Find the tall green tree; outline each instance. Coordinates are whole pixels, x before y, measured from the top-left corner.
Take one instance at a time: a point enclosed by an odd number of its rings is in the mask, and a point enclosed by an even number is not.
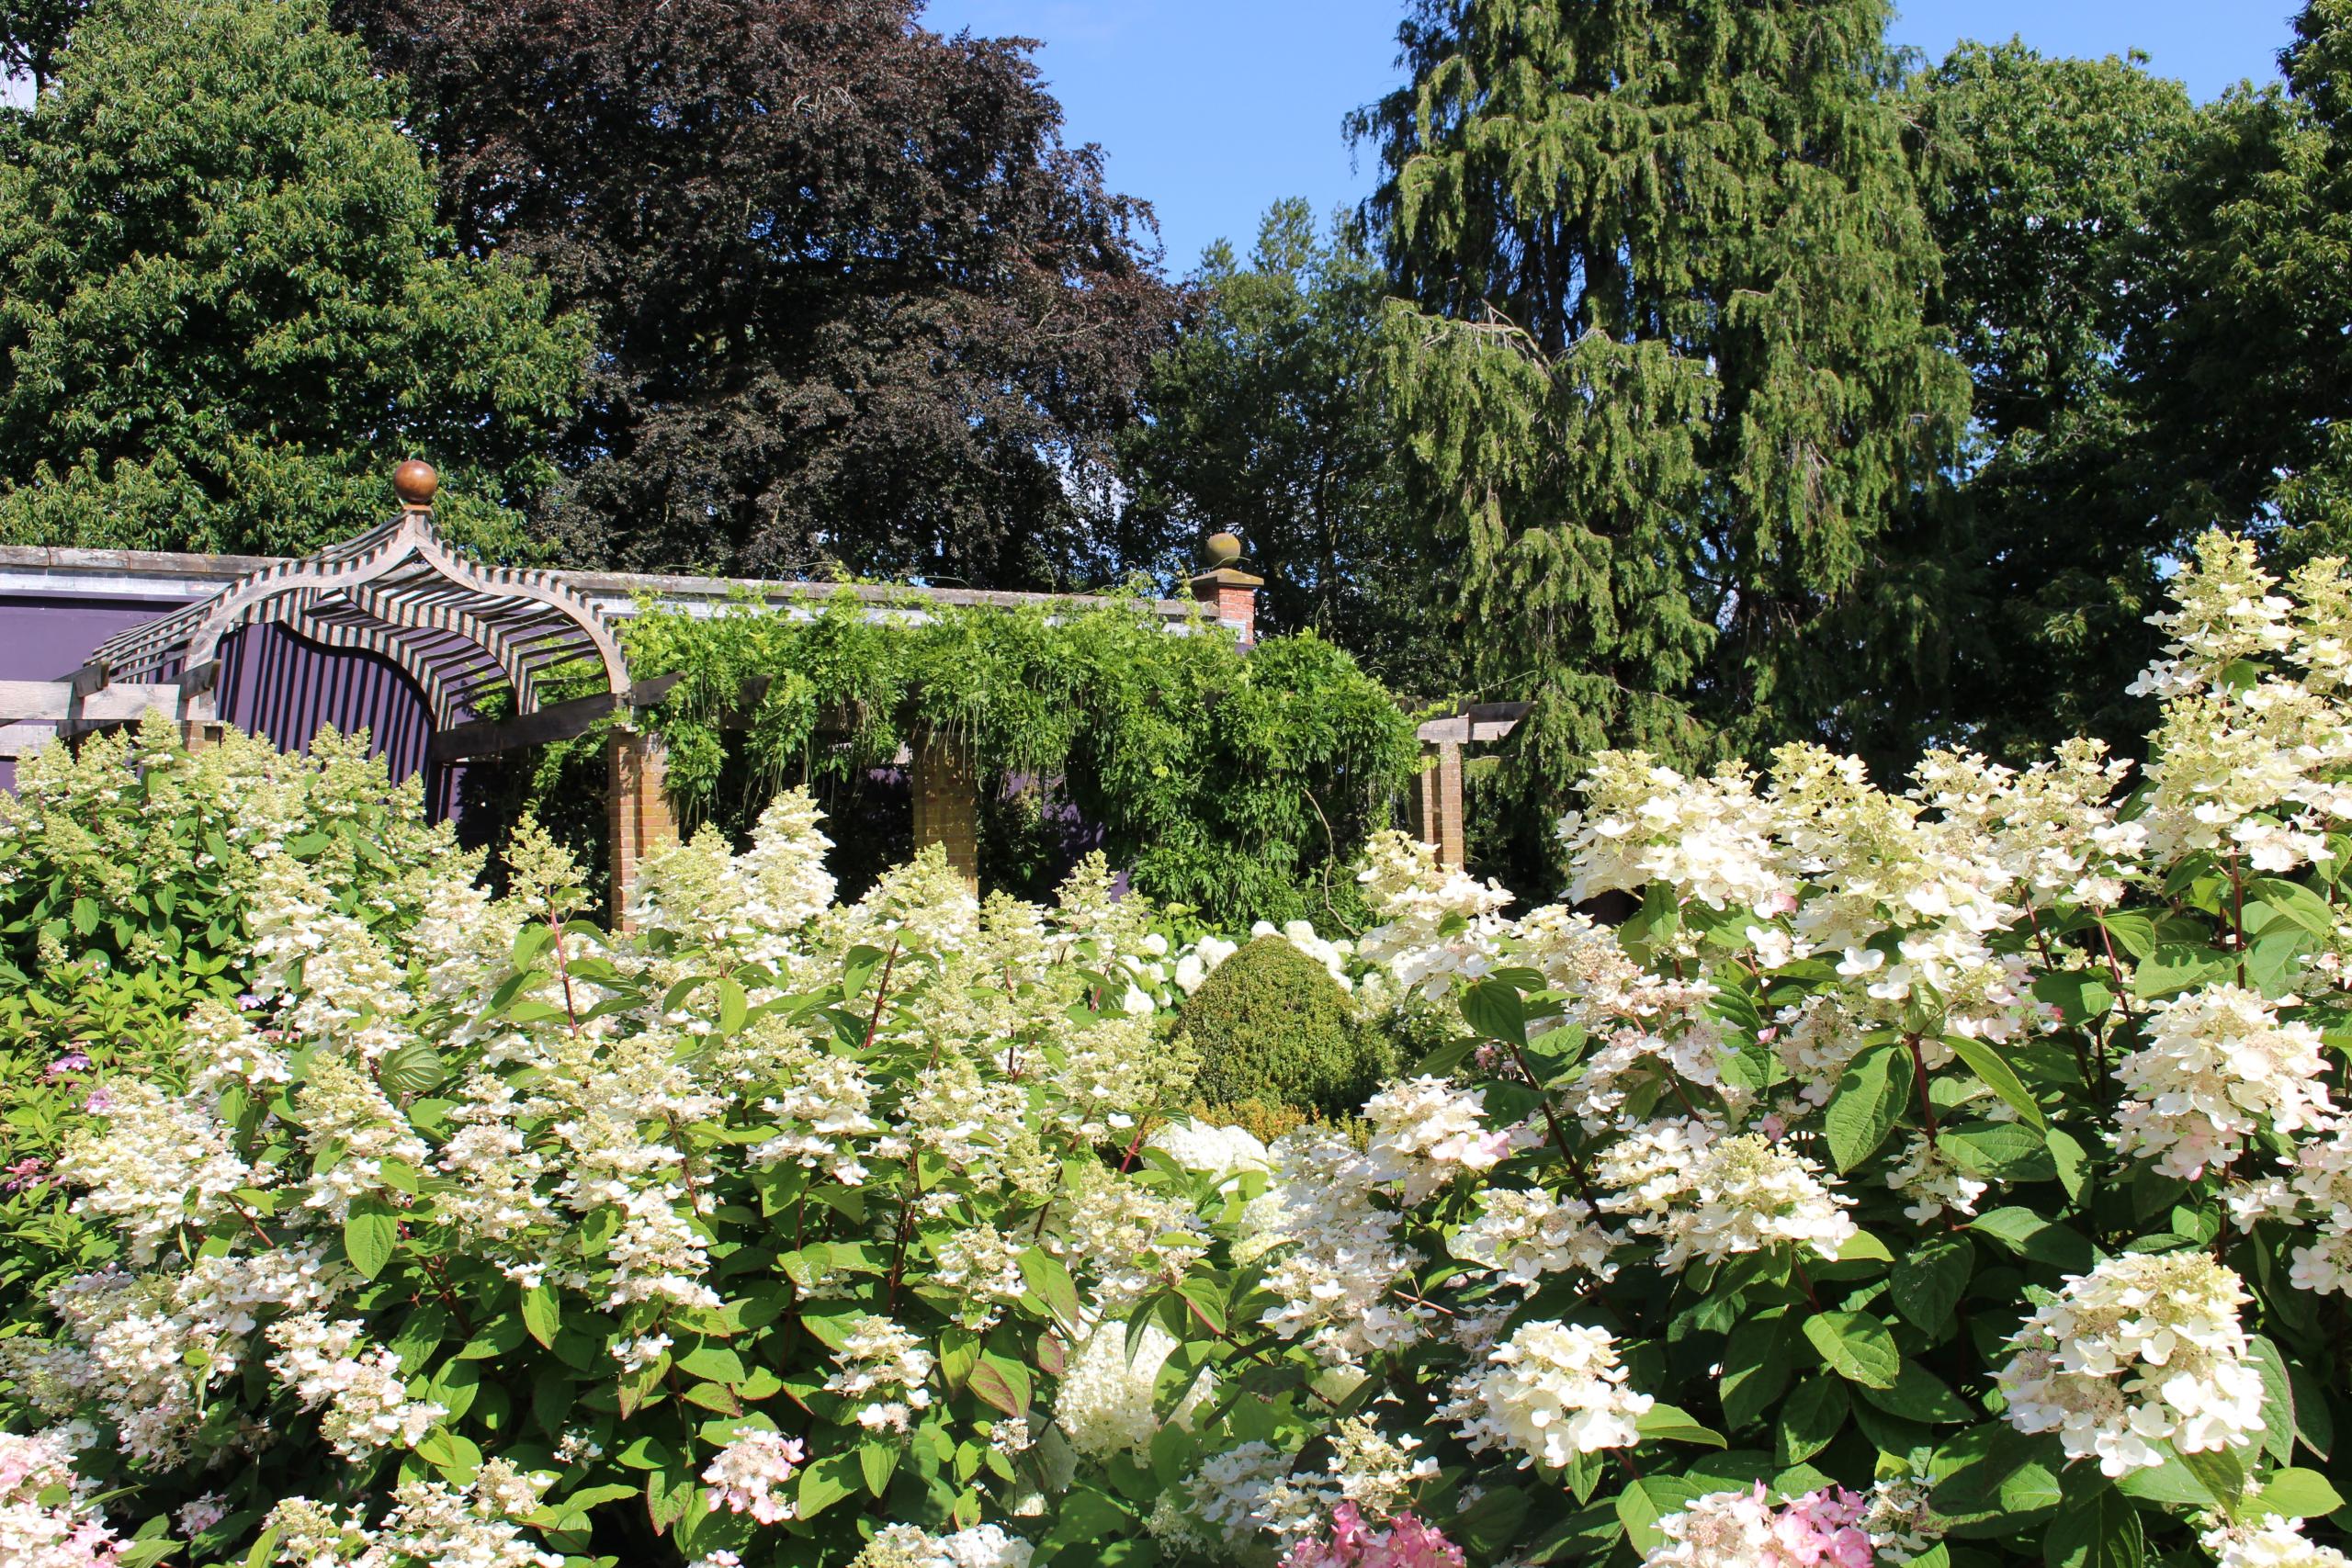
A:
[[[356,42],[330,28],[322,0],[103,0],[75,33],[53,85],[6,138],[0,188],[0,535],[10,542],[264,552],[301,552],[380,523],[393,504],[387,475],[400,457],[428,455],[447,475],[445,519],[458,534],[504,557],[532,553],[518,508],[552,478],[547,442],[578,391],[586,341],[576,322],[551,315],[548,288],[505,262],[464,258],[435,215],[434,181],[394,120],[399,103]]]
[[[1223,240],[1211,247],[1187,282],[1188,305],[1176,342],[1157,358],[1144,393],[1148,419],[1131,428],[1120,445],[1132,535],[1175,555],[1220,528],[1243,537],[1250,567],[1267,579],[1260,618],[1272,630],[1314,629],[1347,647],[1390,682],[1416,690],[1443,690],[1444,671],[1429,670],[1429,569],[1409,529],[1379,375],[1377,329],[1385,276],[1344,223],[1319,234],[1309,204],[1295,197],[1268,210],[1246,265]]]
[[[469,252],[526,256],[598,324],[590,394],[565,437],[566,480],[544,512],[582,558],[776,573],[824,567],[999,587],[1050,587],[1106,575],[1120,566],[1102,532],[1113,442],[1174,315],[1148,209],[1108,187],[1100,149],[1068,146],[1024,41],[936,34],[919,26],[920,0],[337,0],[337,10],[414,89],[418,130],[440,161],[447,212]]]
[[[1935,658],[1939,564],[1904,535],[1951,460],[1967,416],[1967,377],[1923,311],[1939,264],[1905,146],[1879,0],[1421,0],[1399,33],[1410,82],[1357,118],[1386,175],[1367,213],[1407,301],[1388,321],[1390,384],[1408,439],[1408,480],[1442,548],[1459,554],[1458,598],[1472,676],[1483,695],[1536,699],[1538,714],[1516,750],[1525,779],[1566,779],[1578,756],[1605,742],[1635,742],[1685,755],[1805,734],[1840,739],[1880,724],[1886,692]]]
[[[2199,118],[2182,85],[2148,73],[2143,58],[2051,59],[2016,43],[1965,43],[1906,85],[1930,217],[1943,263],[1932,310],[1971,372],[1974,404],[1959,486],[1940,496],[1935,512],[1942,558],[1953,564],[1944,618],[1951,629],[1951,679],[1922,700],[1922,736],[2025,759],[2062,736],[2088,732],[2131,746],[2154,716],[2123,692],[2154,640],[2143,619],[2157,604],[2161,566],[2186,536],[2150,495],[2149,425],[2132,366],[2173,304],[2177,253],[2173,209]]]
[[[2295,19],[2293,41],[2281,56],[2284,82],[2234,89],[2209,107],[2168,192],[2167,233],[2148,264],[2167,273],[2163,307],[2154,312],[2129,359],[2149,434],[2145,455],[2150,503],[2180,534],[2212,521],[2283,533],[2290,552],[2352,550],[2352,0],[2312,0]]]

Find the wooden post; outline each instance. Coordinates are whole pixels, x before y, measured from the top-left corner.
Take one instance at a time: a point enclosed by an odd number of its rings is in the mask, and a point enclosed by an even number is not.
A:
[[[1425,744],[1425,755],[1431,764],[1415,776],[1412,811],[1414,836],[1433,847],[1439,864],[1458,870],[1466,864],[1466,844],[1464,826],[1463,750],[1460,742],[1446,740]]]
[[[608,816],[611,842],[611,898],[614,925],[620,930],[631,929],[628,910],[639,865],[648,854],[677,841],[677,825],[667,796],[662,743],[657,736],[616,728],[608,746]]]
[[[913,841],[918,850],[933,843],[944,845],[948,862],[977,892],[978,884],[977,829],[978,778],[967,746],[958,739],[926,730],[910,749],[910,781],[913,813]]]

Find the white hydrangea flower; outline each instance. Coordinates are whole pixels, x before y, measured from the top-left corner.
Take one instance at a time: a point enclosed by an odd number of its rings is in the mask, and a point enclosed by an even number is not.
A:
[[[294,1393],[305,1409],[327,1408],[322,1430],[336,1451],[356,1461],[394,1445],[413,1448],[447,1411],[436,1403],[408,1400],[398,1354],[380,1347],[361,1348],[365,1325],[356,1321],[328,1322],[322,1314],[309,1314],[281,1320],[267,1330],[267,1337],[281,1349],[267,1364]]]
[[[2236,1275],[2200,1251],[2158,1255],[2126,1255],[2099,1263],[2088,1275],[2071,1277],[2057,1298],[2037,1308],[2009,1340],[2015,1355],[1996,1374],[2010,1424],[2027,1433],[2057,1432],[2068,1458],[2096,1458],[2109,1477],[2165,1462],[2165,1443],[2184,1454],[2249,1447],[2263,1430],[2263,1388],[2236,1309],[2250,1299]]]
[[[1343,1139],[1326,1133],[1300,1131],[1279,1137],[1270,1152],[1277,1165],[1274,1181],[1245,1212],[1236,1256],[1250,1258],[1273,1255],[1264,1287],[1281,1301],[1261,1314],[1261,1322],[1286,1340],[1305,1337],[1319,1359],[1331,1366],[1353,1365],[1367,1352],[1407,1345],[1421,1336],[1428,1309],[1389,1301],[1390,1286],[1424,1262],[1419,1253],[1396,1240],[1400,1216],[1373,1204],[1374,1166]]]
[[[806,1455],[803,1442],[767,1430],[746,1429],[724,1447],[701,1474],[710,1491],[707,1508],[750,1515],[761,1524],[775,1524],[792,1517],[794,1503],[782,1490],[797,1472]]]
[[[2258,1520],[2222,1525],[2204,1532],[2199,1540],[2220,1568],[2346,1568],[2352,1561],[2337,1549],[2311,1541],[2302,1534],[2302,1521],[2269,1513]]]
[[[937,1361],[915,1335],[887,1317],[868,1314],[851,1322],[842,1347],[831,1354],[838,1370],[828,1378],[824,1390],[851,1402],[865,1401],[854,1413],[858,1423],[870,1430],[907,1431],[914,1410],[928,1408],[933,1396],[926,1384]]]
[[[1190,1118],[1163,1124],[1152,1132],[1145,1146],[1165,1152],[1184,1169],[1225,1180],[1246,1171],[1271,1172],[1272,1160],[1265,1144],[1245,1129],[1213,1125]]]
[[[1743,908],[1766,919],[1781,912],[1792,902],[1778,849],[1764,831],[1770,817],[1759,808],[1753,775],[1743,763],[1726,762],[1706,778],[1689,778],[1638,751],[1601,752],[1579,785],[1589,809],[1564,817],[1556,830],[1575,870],[1568,898],[1580,904],[1606,891],[1639,891],[1654,882],[1671,887],[1679,900],[1698,900],[1720,910]]]
[[[1441,1416],[1460,1422],[1462,1434],[1474,1450],[1509,1450],[1524,1455],[1520,1466],[1564,1467],[1579,1454],[1636,1444],[1638,1420],[1654,1404],[1651,1396],[1626,1388],[1627,1370],[1619,1364],[1613,1336],[1600,1328],[1544,1321],[1524,1324],[1452,1383],[1453,1400],[1439,1409]]]
[[[1617,1272],[1610,1253],[1623,1239],[1595,1223],[1591,1207],[1577,1198],[1562,1199],[1544,1191],[1489,1188],[1480,1194],[1481,1213],[1449,1239],[1449,1250],[1456,1258],[1499,1272],[1513,1282],[1532,1286],[1545,1274],[1577,1269],[1605,1282]]]
[[[1029,1568],[1036,1549],[1033,1544],[991,1523],[962,1529],[940,1539],[933,1568]]]
[[[2324,1077],[2328,1068],[2318,1032],[2308,1024],[2278,1021],[2274,1006],[2256,991],[2222,983],[2153,1005],[2143,1025],[2143,1044],[2120,1060],[2115,1072],[2127,1095],[2118,1111],[2118,1150],[2153,1160],[2160,1171],[2185,1180],[2196,1180],[2210,1167],[2230,1164],[2251,1136],[2267,1130],[2290,1134],[2327,1123],[2333,1111]]]
[[[54,1434],[26,1436],[0,1432],[0,1561],[14,1568],[109,1568],[123,1544],[89,1500],[96,1489],[74,1469],[70,1449]]]
[[[1363,1112],[1374,1128],[1367,1151],[1373,1182],[1398,1187],[1407,1204],[1420,1203],[1462,1175],[1487,1172],[1514,1151],[1541,1142],[1540,1135],[1528,1127],[1491,1129],[1484,1124],[1484,1090],[1458,1089],[1442,1077],[1422,1077],[1388,1085],[1365,1103]]]
[[[1385,965],[1398,985],[1432,1001],[1445,998],[1457,977],[1475,979],[1495,966],[1504,926],[1498,913],[1513,897],[1494,882],[1480,883],[1460,869],[1439,866],[1432,847],[1391,829],[1374,834],[1364,850],[1364,868],[1357,874],[1367,902],[1385,922],[1361,938],[1357,950],[1365,960]]]
[[[1083,1458],[1098,1460],[1124,1451],[1146,1456],[1162,1424],[1154,1413],[1154,1390],[1159,1374],[1177,1347],[1177,1340],[1155,1325],[1146,1326],[1130,1357],[1127,1324],[1115,1318],[1104,1320],[1087,1336],[1061,1382],[1054,1407],[1055,1419],[1072,1449]],[[1216,1387],[1213,1376],[1198,1379],[1170,1419],[1179,1427],[1189,1427],[1192,1414]]]
[[[250,1168],[231,1145],[228,1129],[205,1109],[143,1078],[115,1078],[90,1096],[89,1110],[104,1119],[104,1127],[70,1133],[55,1167],[60,1179],[85,1189],[87,1208],[114,1221],[129,1245],[129,1259],[135,1265],[153,1264],[162,1245],[186,1224],[208,1229],[233,1213],[233,1195],[242,1189],[268,1185],[272,1178]]]
[[[1711,1263],[1781,1244],[1809,1249],[1824,1258],[1835,1258],[1858,1230],[1846,1210],[1853,1201],[1831,1190],[1818,1164],[1756,1134],[1719,1138],[1699,1122],[1663,1122],[1643,1130],[1612,1145],[1597,1163],[1596,1179],[1609,1190],[1598,1199],[1603,1212],[1626,1214],[1633,1232],[1663,1240],[1659,1267],[1677,1271],[1694,1258]]]

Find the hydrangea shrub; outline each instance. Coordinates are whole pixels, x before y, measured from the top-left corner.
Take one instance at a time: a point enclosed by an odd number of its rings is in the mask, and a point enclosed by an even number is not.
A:
[[[249,992],[197,1005],[167,1060],[102,1081],[56,1172],[119,1240],[120,1262],[59,1283],[38,1331],[0,1342],[29,1480],[11,1492],[51,1563],[464,1564],[1027,1562],[1036,1548],[1094,1542],[1116,1529],[1115,1508],[1060,1507],[1140,1422],[1121,1368],[1132,1303],[1182,1279],[1229,1195],[1144,1145],[1150,1126],[1190,1095],[1190,1060],[1163,1039],[1182,952],[1091,862],[1050,908],[973,896],[934,852],[849,906],[834,903],[814,807],[797,792],[776,802],[741,856],[710,833],[647,862],[627,937],[581,922],[577,867],[529,832],[510,853],[513,892],[493,900],[451,856],[416,885],[416,918],[389,932],[347,915],[308,862],[273,856],[245,914]]]
[[[1371,843],[1359,885],[1382,923],[1331,956],[1417,1063],[1368,1097],[1358,1125],[1254,1135],[1173,1116],[1193,1089],[1172,1013],[1227,944],[1181,946],[1091,866],[1049,907],[975,897],[933,857],[839,905],[806,797],[781,798],[742,855],[707,835],[651,863],[628,935],[586,926],[563,858],[526,840],[498,901],[450,866],[401,933],[375,932],[300,889],[246,917],[251,996],[195,1008],[168,1070],[111,1081],[59,1168],[119,1241],[121,1263],[64,1280],[5,1362],[18,1435],[0,1440],[1,1535],[32,1563],[547,1564],[1491,1568],[1565,1562],[1672,1568],[2347,1567],[2339,1547],[2352,1235],[2345,874],[2352,809],[2352,581],[2331,560],[2274,582],[2242,543],[2212,536],[2177,579],[2168,653],[2142,680],[2164,713],[2144,773],[2077,742],[2023,772],[1940,752],[1897,795],[1816,749],[1692,779],[1628,753],[1597,758],[1563,837],[1575,900],[1623,891],[1639,911],[1613,928],[1559,906],[1512,916],[1508,898],[1394,834]]]
[[[389,935],[413,919],[423,869],[469,866],[447,829],[423,823],[419,788],[393,784],[361,736],[320,735],[309,756],[284,754],[267,741],[232,732],[218,744],[189,753],[168,721],[152,714],[138,726],[41,749],[20,761],[14,794],[0,794],[0,1316],[14,1325],[56,1278],[102,1262],[114,1249],[107,1229],[91,1225],[51,1180],[52,1159],[96,1083],[117,1071],[142,1072],[169,1057],[187,1013],[199,998],[234,999],[261,963],[246,932],[249,913],[266,920],[276,862],[300,863],[338,914]]]
[[[1506,898],[1396,835],[1374,843],[1363,885],[1385,922],[1359,944],[1404,1026],[1450,1015],[1452,1036],[1367,1104],[1368,1145],[1293,1133],[1268,1149],[1268,1182],[1182,1280],[1142,1305],[1170,1340],[1155,1408],[1192,1413],[1153,1437],[1153,1537],[1167,1556],[1225,1562],[1644,1563],[1658,1568],[2326,1563],[2340,1568],[2347,1296],[2352,1296],[2352,1117],[2347,1117],[2346,859],[2352,824],[2352,581],[2330,559],[2275,582],[2244,542],[2212,535],[2176,581],[2167,652],[2140,682],[2163,707],[2144,772],[2080,741],[2020,772],[1957,750],[1928,756],[1905,794],[1877,788],[1852,760],[1791,746],[1760,775],[1735,764],[1690,778],[1628,752],[1594,761],[1582,812],[1559,826],[1576,900],[1623,892],[1639,911],[1612,929],[1560,906],[1510,918]]]

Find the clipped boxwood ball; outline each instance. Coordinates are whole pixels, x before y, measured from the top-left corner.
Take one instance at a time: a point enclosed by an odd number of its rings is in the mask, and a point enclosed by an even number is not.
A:
[[[1336,1117],[1352,1115],[1376,1089],[1389,1067],[1389,1055],[1380,1032],[1360,1021],[1347,994],[1321,964],[1276,934],[1252,940],[1216,969],[1182,1008],[1180,1032],[1200,1057],[1195,1093],[1207,1105],[1227,1105],[1255,1101]]]

